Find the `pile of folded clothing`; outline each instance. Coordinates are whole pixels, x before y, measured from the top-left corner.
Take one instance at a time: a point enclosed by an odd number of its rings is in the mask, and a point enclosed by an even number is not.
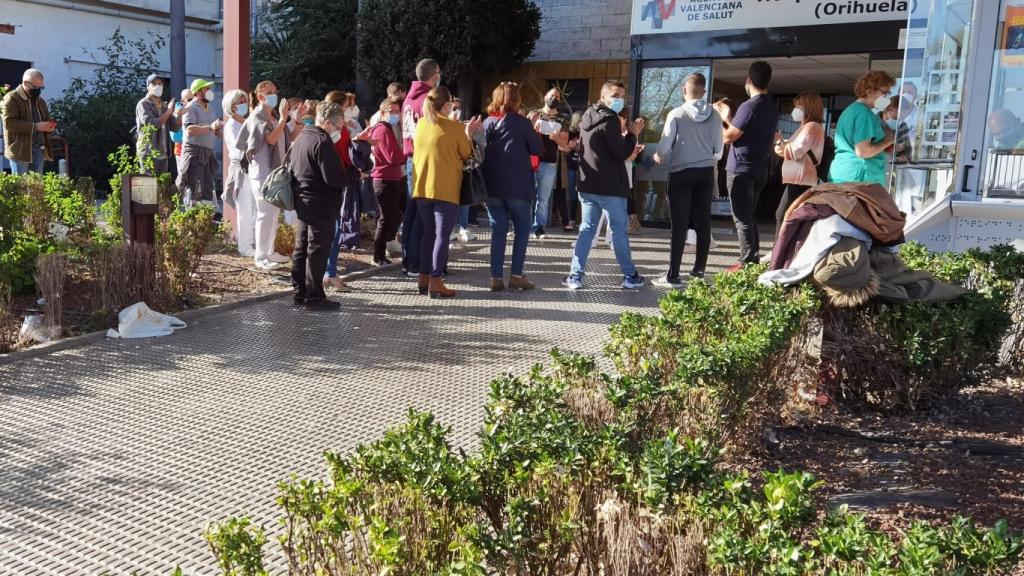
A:
[[[897,248],[904,240],[905,215],[899,210],[886,190],[877,184],[849,183],[845,184],[823,184],[810,189],[796,199],[787,212],[780,234],[773,249],[769,270],[760,276],[759,283],[791,285],[810,278],[824,289],[832,305],[838,307],[857,307],[875,297],[894,302],[924,301],[939,302],[956,299],[967,292],[963,288],[936,280],[929,272],[909,270],[899,258]]]

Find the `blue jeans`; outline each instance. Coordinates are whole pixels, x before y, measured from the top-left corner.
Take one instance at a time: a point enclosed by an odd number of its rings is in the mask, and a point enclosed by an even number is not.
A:
[[[409,157],[406,164],[408,184],[406,208],[403,220],[402,229],[403,268],[410,271],[418,272],[420,268],[420,245],[423,232],[422,224],[417,217],[417,202],[413,200],[413,192],[415,184],[413,162],[413,158]]]
[[[432,278],[442,278],[447,267],[449,255],[449,238],[456,222],[458,205],[451,203],[420,198],[414,201],[418,204],[417,211],[418,218],[422,225],[422,237],[420,241],[420,260],[421,268],[420,273],[429,273]]]
[[[12,175],[25,175],[30,172],[42,173],[44,161],[44,153],[41,147],[33,145],[32,150],[32,162],[26,162],[10,160]]]
[[[340,254],[342,226],[342,220],[339,218],[334,221],[334,233],[331,241],[330,252],[326,270],[328,278],[333,278],[337,277],[338,267],[338,261]]]
[[[491,229],[491,278],[500,279],[504,278],[504,268],[509,222],[511,218],[515,233],[512,252],[511,273],[514,277],[523,275],[530,230],[530,212],[532,202],[528,199],[514,199],[488,198],[486,202]]]
[[[469,205],[459,206],[458,219],[458,226],[460,229],[464,229],[468,228],[469,224],[469,215],[470,207]]]
[[[539,169],[535,174],[536,194],[535,198],[536,202],[533,226],[535,231],[543,228],[548,225],[548,219],[550,215],[550,209],[551,193],[555,182],[557,171],[557,164],[541,162],[539,165]]]
[[[603,211],[607,212],[609,224],[612,234],[612,242],[616,259],[624,276],[632,276],[638,271],[632,260],[627,229],[629,219],[627,211],[627,198],[579,193],[582,206],[582,219],[571,265],[571,275],[584,276],[586,263],[596,233],[599,220]]]

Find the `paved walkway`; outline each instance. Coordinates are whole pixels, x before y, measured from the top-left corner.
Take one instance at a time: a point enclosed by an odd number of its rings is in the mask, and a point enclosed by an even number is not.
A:
[[[597,353],[611,323],[625,310],[653,311],[662,289],[623,290],[611,250],[601,246],[592,253],[587,290],[572,293],[558,286],[569,262],[572,239],[564,236],[531,243],[528,271],[541,288],[531,293],[486,292],[488,248],[482,240],[453,262],[452,286],[461,291],[457,300],[439,301],[417,296],[412,281],[391,273],[353,283],[359,292],[341,297],[345,307],[335,314],[295,310],[286,299],[274,300],[207,315],[173,336],[143,341],[106,341],[0,367],[0,575],[167,574],[178,563],[198,574],[212,573],[212,562],[200,535],[204,524],[230,515],[246,512],[273,528],[275,483],[291,473],[315,477],[324,471],[322,453],[327,450],[345,451],[377,437],[387,426],[401,422],[408,407],[432,411],[453,430],[454,442],[472,448],[490,379],[505,368],[523,372],[553,347]],[[646,230],[632,241],[637,262],[649,279],[665,269],[667,232]],[[734,236],[722,233],[728,223],[718,220],[712,262],[719,268],[735,255]],[[276,541],[268,547],[273,563],[280,562]]]

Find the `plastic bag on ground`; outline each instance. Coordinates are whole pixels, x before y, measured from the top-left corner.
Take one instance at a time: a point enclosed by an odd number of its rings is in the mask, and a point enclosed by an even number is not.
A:
[[[43,343],[47,343],[53,340],[60,332],[60,328],[55,326],[54,330],[55,334],[50,331],[46,326],[45,317],[41,315],[29,315],[24,320],[19,335],[19,343],[26,344],[34,342]]]
[[[163,314],[152,310],[143,302],[139,302],[126,308],[119,313],[119,325],[117,331],[109,330],[107,336],[113,338],[143,338],[159,336],[166,336],[172,334],[175,330],[187,327],[186,323],[175,317]]]

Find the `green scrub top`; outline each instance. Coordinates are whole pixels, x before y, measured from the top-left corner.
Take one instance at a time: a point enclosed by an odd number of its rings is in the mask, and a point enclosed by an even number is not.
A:
[[[857,156],[855,150],[856,144],[866,140],[877,143],[883,140],[885,133],[880,120],[869,107],[858,101],[846,108],[838,120],[835,135],[836,152],[829,173],[829,180],[834,183],[857,182],[875,183],[886,186],[885,169],[887,161],[887,154],[883,152],[873,157],[864,159]]]

